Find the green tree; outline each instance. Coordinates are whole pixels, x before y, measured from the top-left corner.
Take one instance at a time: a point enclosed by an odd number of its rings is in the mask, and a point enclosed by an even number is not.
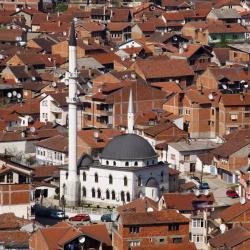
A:
[[[55,10],[57,12],[63,12],[67,10],[68,9],[68,5],[64,3],[60,3],[56,5]]]

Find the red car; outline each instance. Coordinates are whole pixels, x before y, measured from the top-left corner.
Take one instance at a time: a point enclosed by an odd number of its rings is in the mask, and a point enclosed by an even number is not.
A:
[[[90,221],[90,218],[88,214],[78,214],[74,216],[69,218],[70,221],[83,221],[81,222],[86,221]]]
[[[232,190],[227,190],[226,195],[228,196],[226,197],[234,198],[238,198],[239,196],[236,191]]]

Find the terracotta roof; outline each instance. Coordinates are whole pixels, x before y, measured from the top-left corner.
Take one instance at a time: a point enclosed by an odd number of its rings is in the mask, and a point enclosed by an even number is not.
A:
[[[105,224],[91,224],[93,225],[88,225],[80,226],[79,229],[83,234],[100,242],[105,244],[107,246],[112,246],[111,237],[110,239],[109,233],[107,229]]]
[[[250,213],[250,201],[248,201],[244,204],[238,203],[234,204],[227,208],[222,211],[218,214],[223,221],[223,222],[227,223],[231,222],[235,219],[240,216],[245,212]]]
[[[247,32],[247,29],[243,26],[241,24],[235,23],[228,24],[220,23],[209,23],[208,28],[209,33],[214,33],[212,34],[221,33],[243,33]]]
[[[213,51],[216,56],[221,64],[225,64],[229,59],[229,53],[230,49],[228,48],[214,48]]]
[[[197,250],[197,249],[194,243],[190,242],[183,242],[181,243],[177,243],[179,244],[173,243],[159,244],[156,246],[152,245],[148,246],[142,246],[134,247],[131,249],[136,250],[185,250],[183,249],[190,250]]]
[[[127,8],[122,7],[124,8],[113,8],[112,11],[111,22],[129,22],[129,15],[132,15],[130,14],[130,10],[131,9]]]
[[[169,209],[167,210],[156,211],[150,212],[138,212],[140,213],[130,212],[120,213],[120,220],[122,225],[153,225],[158,224],[179,223],[189,223],[189,219],[188,219],[184,216],[173,209]]]
[[[135,63],[143,73],[147,79],[159,78],[166,77],[172,77],[189,76],[193,76],[194,74],[193,70],[192,69],[187,63],[185,60],[171,59],[165,59],[158,58],[160,59],[151,59],[139,60]]]
[[[37,179],[38,178],[45,178],[55,176],[57,176],[59,171],[59,166],[53,165],[47,165],[43,166],[35,166],[33,169],[33,178]]]
[[[0,41],[11,42],[16,42],[16,38],[18,37],[22,37],[23,32],[22,30],[12,29],[0,29]]]
[[[107,29],[110,31],[115,31],[113,32],[117,31],[121,31],[125,29],[130,26],[132,25],[130,23],[122,22],[109,22],[107,26]]]
[[[169,94],[180,92],[181,90],[180,86],[175,82],[171,81],[169,82],[155,82],[151,83],[151,86],[160,88],[162,90],[168,93]]]
[[[155,212],[156,210],[157,212],[158,208],[157,202],[156,202],[151,199],[147,197],[142,197],[144,198],[139,198],[128,203],[124,205],[117,207],[117,211],[120,213],[127,212],[134,212],[138,213],[140,212],[144,212],[150,207],[151,209],[152,207]]]
[[[154,23],[152,22],[142,22],[144,23],[139,23],[138,25],[142,32],[154,32],[156,28]]]
[[[26,232],[17,231],[13,230],[15,231],[0,231],[0,242],[8,249],[15,249],[20,248],[24,249],[28,248],[29,244],[29,239],[30,235]]]
[[[16,217],[14,213],[2,213],[4,214],[0,214],[0,230],[8,230],[19,229],[23,226],[31,222],[22,218]]]
[[[176,125],[170,122],[166,122],[168,123],[158,124],[156,125],[148,128],[144,130],[144,132],[146,135],[150,135],[151,137],[155,137],[160,134],[160,133],[165,132],[170,129],[174,127],[175,128],[177,128]],[[172,136],[172,132],[171,130],[171,134]]]
[[[170,167],[169,168],[169,175],[171,176],[175,175],[179,175],[181,172],[177,170]]]
[[[180,187],[181,189],[186,191],[187,190],[192,190],[193,188],[197,188],[196,184],[194,182],[190,181],[188,182],[187,182],[183,184],[180,185]]]
[[[95,22],[82,22],[84,23],[80,23],[76,25],[76,29],[79,27],[77,26],[81,26],[85,29],[90,32],[96,32],[103,31],[105,30],[105,26],[99,23]]]
[[[54,100],[60,107],[64,107],[68,106],[67,100],[66,99],[68,95],[68,92],[49,92],[48,95],[50,95]]]
[[[68,151],[68,138],[62,135],[56,135],[56,136],[40,141],[36,143],[36,147],[37,146],[49,149],[55,151],[65,153],[69,152]]]
[[[250,240],[249,242],[250,236],[250,231],[240,226],[236,226],[222,234],[220,234],[209,240],[209,244],[214,248],[218,249],[221,248],[228,249],[232,249],[237,246],[238,247],[240,247],[240,244],[247,241],[246,245],[244,245],[243,249],[248,249],[250,246]]]

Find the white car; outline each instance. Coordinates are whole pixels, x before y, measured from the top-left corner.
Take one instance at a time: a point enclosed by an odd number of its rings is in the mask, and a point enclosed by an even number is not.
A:
[[[52,211],[50,214],[51,217],[57,219],[63,219],[65,217],[63,212],[61,211]]]

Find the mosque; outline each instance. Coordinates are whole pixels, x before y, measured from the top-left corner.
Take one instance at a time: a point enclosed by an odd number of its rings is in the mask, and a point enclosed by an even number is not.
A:
[[[72,22],[69,45],[69,71],[67,75],[69,83],[69,95],[68,99],[69,109],[69,166],[60,170],[60,198],[64,195],[67,205],[76,205],[83,202],[95,204],[115,206],[124,204],[137,198],[146,196],[156,201],[158,201],[162,192],[167,192],[169,188],[169,177],[167,165],[158,161],[158,156],[147,140],[133,133],[134,119],[132,92],[130,92],[127,118],[128,122],[128,129],[127,133],[114,137],[106,146],[99,157],[98,161],[94,161],[90,155],[83,155],[77,162],[76,149],[76,135],[77,131],[76,116],[77,99],[76,96],[77,75],[76,70],[76,39],[75,34],[74,25]]]

